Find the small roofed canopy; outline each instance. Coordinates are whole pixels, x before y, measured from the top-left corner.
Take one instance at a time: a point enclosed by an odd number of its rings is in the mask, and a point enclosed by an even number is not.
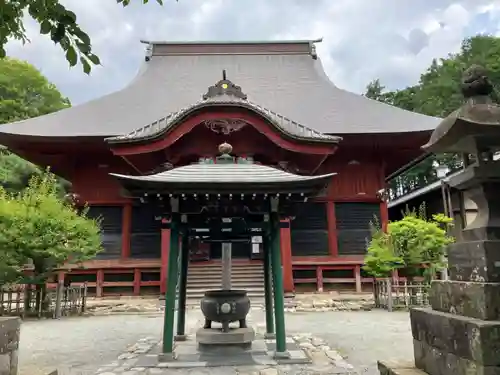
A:
[[[465,104],[445,118],[437,127],[432,134],[428,143],[421,147],[430,153],[466,153],[476,155],[486,152],[494,152],[500,150],[500,106],[494,103],[490,97],[493,87],[488,78],[486,69],[478,65],[474,65],[465,71],[462,80],[462,94],[466,100]]]
[[[233,146],[224,143],[218,147],[222,155],[218,157],[215,163],[202,162],[147,176],[133,176],[117,174],[109,174],[119,180],[123,187],[133,195],[148,193],[157,194],[249,194],[253,193],[264,194],[298,194],[317,195],[326,187],[334,173],[316,176],[303,176],[290,173],[271,167],[255,164],[242,158],[238,162],[231,154]]]

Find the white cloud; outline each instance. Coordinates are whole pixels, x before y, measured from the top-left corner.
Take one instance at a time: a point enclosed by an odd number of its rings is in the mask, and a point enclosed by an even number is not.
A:
[[[8,54],[28,60],[36,66],[77,103],[120,89],[133,78],[144,56],[144,46],[139,43],[139,39],[162,40],[178,40],[307,39],[323,37],[325,41],[318,45],[318,51],[327,72],[337,86],[361,93],[369,81],[378,77],[389,88],[399,88],[416,82],[420,74],[432,60],[457,51],[463,38],[478,32],[499,33],[500,0],[436,0],[419,2],[407,0],[225,0],[166,0],[163,8],[151,1],[147,6],[138,1],[125,9],[112,0],[63,0],[64,4],[75,11],[83,28],[89,32],[103,65],[88,77],[82,73],[80,68],[69,69],[62,53],[47,37],[38,35],[38,26],[31,20],[26,23],[32,43],[24,46],[17,42],[8,44]]]

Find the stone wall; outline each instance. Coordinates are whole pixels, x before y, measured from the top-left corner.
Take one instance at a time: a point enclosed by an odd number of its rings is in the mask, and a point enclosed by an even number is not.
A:
[[[0,317],[0,375],[17,375],[18,369],[18,352],[20,332],[20,326],[21,320],[16,317]]]

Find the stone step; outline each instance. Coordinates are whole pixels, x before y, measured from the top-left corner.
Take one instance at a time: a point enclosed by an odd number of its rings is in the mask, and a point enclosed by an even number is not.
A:
[[[222,280],[222,272],[214,273],[188,273],[188,280],[204,280],[208,281],[217,280]],[[241,272],[231,272],[231,279],[264,279],[264,272],[254,271],[243,271]]]
[[[253,263],[249,264],[243,263],[245,264],[232,263],[231,267],[235,269],[240,268],[245,268],[252,269],[261,268],[263,267],[263,263]],[[220,264],[205,264],[201,265],[191,264],[189,266],[190,269],[220,269],[222,268],[222,264],[218,263]]]
[[[210,288],[204,287],[205,288],[193,289],[189,289],[189,292],[193,293],[203,293],[208,290],[212,290],[214,289]],[[260,287],[253,287],[245,288],[245,289],[248,293],[252,292],[257,291],[257,292],[264,291],[264,286]],[[220,286],[215,286],[215,290],[220,289]]]
[[[205,295],[201,294],[196,294],[198,295],[187,295],[186,297],[186,301],[189,301],[191,305],[194,304],[199,303],[199,302],[203,297]],[[260,293],[262,294],[254,294],[248,295],[252,302],[253,301],[263,301],[265,300],[265,296],[264,293]]]
[[[231,281],[232,284],[235,285],[237,284],[240,285],[246,284],[250,286],[252,284],[263,285],[265,281],[261,278],[232,278]],[[196,285],[201,287],[205,287],[209,285],[220,285],[222,281],[221,279],[215,280],[205,280],[202,279],[198,280],[188,280],[187,285],[190,286],[194,286]]]
[[[210,279],[204,278],[188,278],[187,280],[187,284],[190,285],[190,284],[195,285],[206,285],[219,284],[222,282],[222,278],[208,278]],[[245,283],[243,282],[254,283],[256,282],[264,284],[264,277],[260,277],[251,276],[247,277],[231,277],[231,282]]]
[[[256,307],[260,306],[264,306],[265,302],[265,300],[264,296],[249,296],[251,301],[251,306]],[[186,303],[187,305],[191,306],[195,306],[200,304],[201,297],[193,298],[187,298]]]
[[[222,275],[188,275],[187,279],[189,283],[190,281],[197,282],[202,281],[209,282],[218,281],[222,280]],[[231,277],[232,280],[246,280],[250,281],[255,280],[264,280],[264,275],[256,274],[232,274]]]
[[[221,288],[221,286],[219,285],[210,285],[210,286],[203,288],[186,288],[186,293],[192,294],[196,294],[203,293],[208,290],[216,290]],[[254,291],[258,291],[259,293],[263,291],[264,291],[264,287],[262,287],[258,285],[236,285],[232,284],[232,289],[240,289],[247,290],[251,289]]]
[[[222,268],[216,268],[204,269],[198,268],[192,269],[194,268],[189,268],[187,273],[196,274],[215,274],[220,273],[222,272]],[[246,268],[242,267],[240,268],[236,268],[232,267],[231,272],[237,273],[246,272],[262,272],[263,274],[264,270],[263,267],[255,268]]]
[[[196,265],[190,265],[188,272],[187,289],[187,298],[190,304],[197,303],[204,295],[205,291],[209,290],[220,289],[222,280],[222,266],[219,262],[218,264]],[[264,272],[262,263],[244,264],[233,263],[231,269],[231,275],[232,287],[236,289],[243,289],[247,290],[248,295],[252,300],[264,300]]]
[[[195,293],[190,291],[186,291],[186,299],[201,299],[205,295],[205,291],[203,290],[204,291],[199,291]],[[258,298],[259,299],[264,299],[265,295],[264,291],[249,291],[247,295],[252,299]]]
[[[428,375],[423,370],[417,369],[413,363],[400,363],[392,361],[378,361],[377,366],[378,364],[378,369],[382,375]]]
[[[198,269],[192,270],[194,269],[188,269],[188,274],[218,274],[222,273],[222,269],[208,269],[206,270]],[[232,268],[231,272],[234,273],[264,273],[264,270],[261,268],[249,268],[251,269],[243,268],[238,268],[236,269]]]

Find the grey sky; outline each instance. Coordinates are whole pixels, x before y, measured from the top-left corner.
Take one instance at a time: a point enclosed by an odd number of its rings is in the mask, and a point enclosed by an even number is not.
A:
[[[77,13],[79,22],[90,35],[103,66],[95,69],[90,77],[81,72],[81,67],[69,69],[61,51],[46,37],[38,34],[38,25],[28,19],[27,28],[31,43],[23,46],[17,42],[11,42],[8,46],[9,55],[27,60],[36,66],[76,104],[96,98],[121,88],[133,78],[144,56],[144,45],[139,43],[139,39],[162,40],[252,40],[325,38],[317,48],[326,71],[336,85],[354,92],[362,92],[369,81],[378,77],[388,88],[399,88],[416,82],[420,74],[434,58],[444,57],[449,53],[457,51],[463,38],[480,32],[498,34],[500,29],[500,0],[422,0],[418,1],[402,0],[178,0],[165,0],[163,8],[152,0],[145,6],[138,0],[125,9],[112,0],[63,0],[64,4]]]

